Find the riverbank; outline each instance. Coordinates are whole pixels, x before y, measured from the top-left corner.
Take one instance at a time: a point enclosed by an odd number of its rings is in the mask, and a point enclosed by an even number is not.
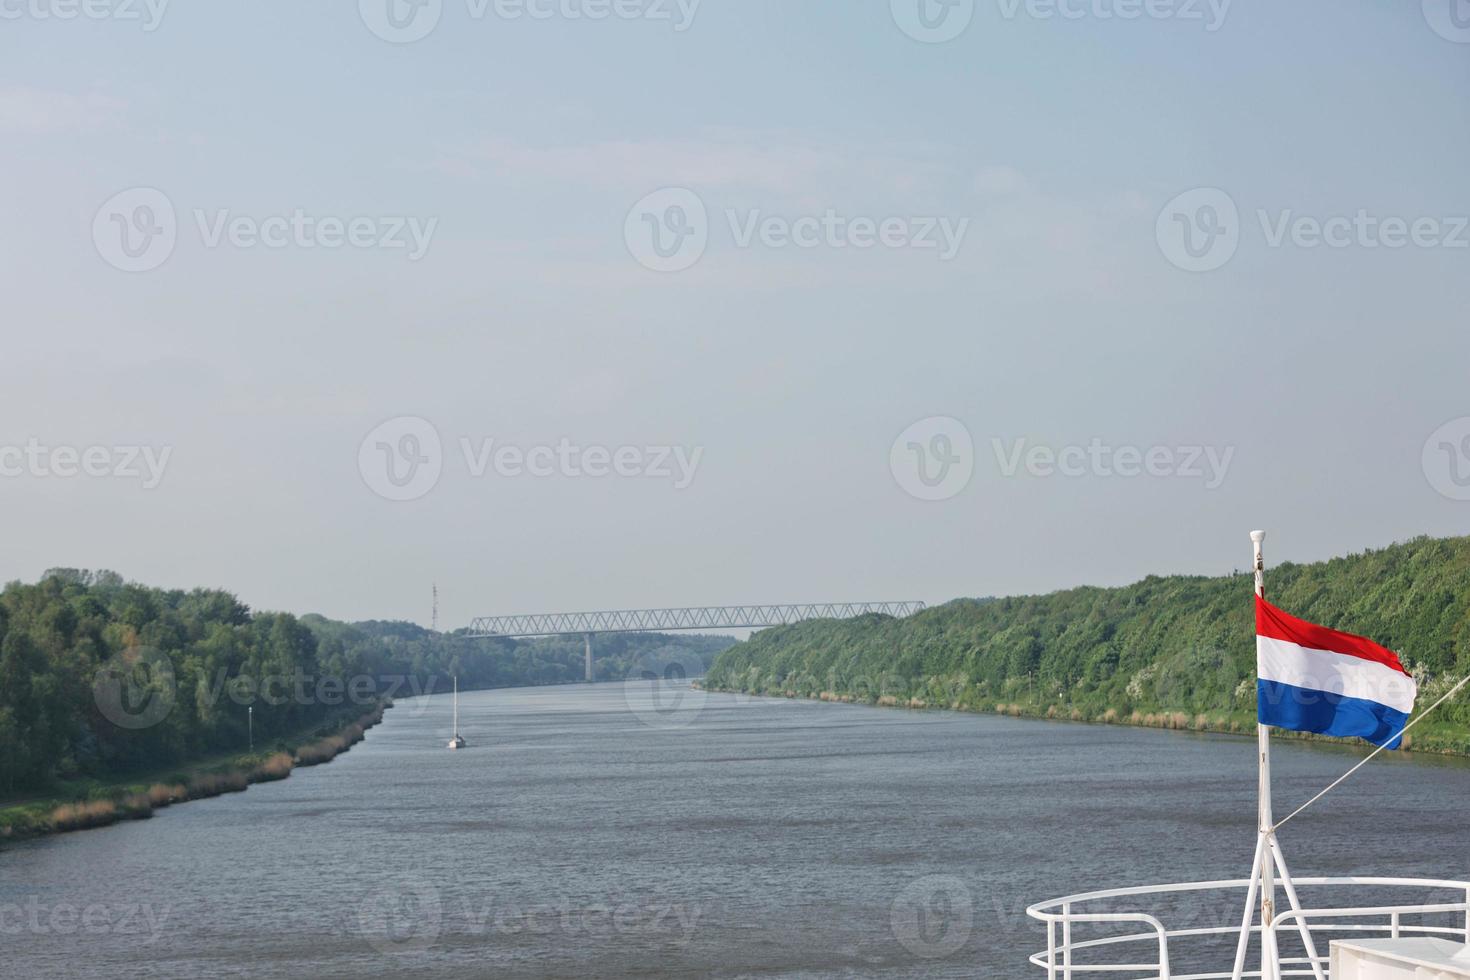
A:
[[[1256,720],[1253,713],[1241,712],[1190,713],[1177,711],[1131,712],[1124,714],[1114,709],[1089,713],[1075,706],[1026,704],[1015,702],[975,704],[964,702],[937,703],[917,698],[904,699],[888,695],[876,697],[846,692],[822,691],[805,694],[792,689],[773,691],[752,691],[709,686],[695,681],[694,686],[712,693],[809,700],[911,710],[939,710],[1075,723],[1149,728],[1255,738]],[[1470,758],[1470,734],[1459,727],[1429,719],[1404,735],[1402,752]],[[1275,729],[1272,738],[1342,744],[1342,739],[1308,733]]]
[[[319,765],[330,761],[364,739],[367,731],[381,722],[392,701],[384,700],[362,715],[347,720],[334,730],[324,731],[320,725],[298,734],[294,739],[279,739],[272,750],[218,758],[166,773],[135,775],[115,781],[86,781],[54,790],[47,796],[9,804],[0,803],[0,843],[105,826],[121,821],[151,818],[155,811],[175,804],[244,791],[252,784],[286,779],[295,768]]]

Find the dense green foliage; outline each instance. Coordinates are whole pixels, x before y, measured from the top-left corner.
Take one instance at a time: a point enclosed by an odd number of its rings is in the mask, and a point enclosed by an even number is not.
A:
[[[809,697],[820,696],[1200,728],[1248,728],[1254,716],[1254,635],[1250,577],[1244,574],[1224,577],[1155,576],[1123,588],[1078,588],[1048,595],[952,602],[902,620],[877,615],[855,620],[810,622],[763,631],[719,656],[706,678],[709,688]],[[1470,673],[1470,537],[1444,540],[1424,539],[1322,563],[1280,565],[1268,571],[1268,596],[1296,616],[1370,637],[1398,651],[1421,684],[1421,707],[1446,688],[1446,679]],[[1470,751],[1470,709],[1464,694],[1414,733],[1418,746]]]
[[[257,746],[333,719],[356,717],[383,698],[447,691],[455,674],[464,689],[580,681],[584,674],[581,637],[523,642],[472,640],[460,635],[433,633],[411,624],[374,622],[349,625],[318,617],[252,611],[228,593],[210,590],[166,591],[126,582],[114,573],[58,569],[31,586],[12,582],[0,595],[0,795],[42,790],[58,780],[109,777],[245,749],[248,737],[247,709],[251,709]],[[598,677],[621,679],[646,662],[658,668],[672,660],[708,660],[733,641],[726,638],[639,635],[599,638],[596,648]],[[107,713],[108,696],[147,723],[129,727]],[[112,678],[114,695],[99,694],[99,678]],[[145,713],[155,704],[167,709],[155,720]]]

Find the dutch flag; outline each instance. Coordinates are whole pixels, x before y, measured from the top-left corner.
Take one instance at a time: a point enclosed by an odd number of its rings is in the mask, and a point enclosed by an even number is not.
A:
[[[1418,687],[1395,653],[1368,639],[1322,627],[1291,616],[1258,597],[1256,606],[1258,669],[1258,720],[1263,725],[1340,737],[1361,737],[1378,746],[1396,750],[1413,709]]]

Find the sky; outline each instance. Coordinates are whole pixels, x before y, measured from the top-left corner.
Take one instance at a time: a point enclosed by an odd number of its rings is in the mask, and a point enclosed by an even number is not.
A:
[[[1267,562],[1326,558],[1413,537],[1470,531],[1470,189],[1470,5],[1460,0],[1233,0],[419,0],[263,0],[234,4],[146,0],[0,0],[0,330],[0,579],[34,580],[50,566],[106,568],[159,587],[225,587],[256,608],[429,622],[435,582],[445,628],[493,614],[758,602],[925,600],[1125,583],[1151,573],[1224,573],[1248,565],[1251,528],[1267,528]]]

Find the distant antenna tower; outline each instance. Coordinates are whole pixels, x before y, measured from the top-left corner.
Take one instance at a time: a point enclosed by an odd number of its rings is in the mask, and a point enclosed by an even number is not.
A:
[[[439,608],[437,584],[433,584],[433,601],[431,627],[432,632],[438,632],[439,614]]]

